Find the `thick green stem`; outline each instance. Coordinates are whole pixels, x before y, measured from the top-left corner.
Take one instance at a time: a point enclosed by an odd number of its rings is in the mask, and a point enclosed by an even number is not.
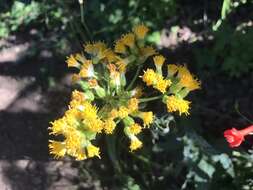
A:
[[[159,95],[159,96],[152,97],[139,99],[139,101],[140,103],[152,101],[159,99],[160,99],[164,96],[163,95]]]
[[[133,78],[128,86],[126,90],[130,90],[134,84],[138,76],[141,69],[141,67],[140,65],[137,69],[137,70]]]

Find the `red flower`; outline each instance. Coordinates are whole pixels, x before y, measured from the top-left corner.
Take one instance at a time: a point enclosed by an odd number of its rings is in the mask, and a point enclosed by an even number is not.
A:
[[[244,140],[244,136],[245,136],[253,132],[253,125],[250,126],[244,129],[240,130],[238,130],[234,128],[224,131],[224,136],[229,144],[230,147],[236,147],[240,146],[240,145]]]

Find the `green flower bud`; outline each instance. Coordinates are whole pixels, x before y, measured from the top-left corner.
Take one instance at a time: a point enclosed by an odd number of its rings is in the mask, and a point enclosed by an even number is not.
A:
[[[106,94],[104,89],[101,87],[99,86],[95,88],[96,94],[101,98],[105,97],[105,93]]]
[[[93,101],[95,97],[94,98],[94,94],[90,91],[86,91],[85,94],[85,98],[88,100]]]
[[[121,73],[123,74],[120,74],[120,82],[122,86],[125,86],[126,84],[126,79],[125,74]]]
[[[82,89],[83,90],[85,91],[89,89],[90,88],[88,82],[84,81],[79,81],[78,83]]]
[[[129,126],[135,123],[133,118],[132,118],[128,116],[124,118],[123,121],[125,125],[125,126]]]
[[[178,94],[182,99],[187,96],[190,91],[186,88],[184,88],[178,92]]]

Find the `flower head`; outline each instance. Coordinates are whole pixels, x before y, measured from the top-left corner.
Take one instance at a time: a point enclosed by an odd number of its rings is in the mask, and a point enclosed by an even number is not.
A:
[[[145,37],[149,29],[144,25],[142,24],[135,26],[133,29],[134,32],[137,37],[137,38],[142,39]]]
[[[140,125],[136,123],[132,124],[129,128],[129,132],[134,135],[136,135],[140,133],[142,129]]]
[[[195,90],[200,88],[200,82],[195,78],[194,77],[185,66],[181,66],[183,67],[179,67],[178,72],[178,76],[180,79],[180,84],[184,87],[185,87],[190,90],[190,91]]]
[[[106,44],[103,42],[102,42],[98,41],[100,42],[96,42],[92,44],[90,43],[86,44],[84,47],[85,52],[86,52],[93,55],[93,56],[97,56],[103,52],[107,49]]]
[[[83,63],[87,60],[86,59],[82,54],[78,53],[75,55],[76,60],[80,61],[79,62]]]
[[[236,147],[240,146],[240,145],[244,140],[244,136],[249,135],[253,133],[253,125],[251,125],[241,130],[238,130],[234,128],[226,130],[224,133],[224,136],[228,142],[231,148],[232,147]]]
[[[123,43],[121,39],[117,40],[114,47],[114,51],[117,53],[122,53],[122,54],[126,53],[126,47],[124,43]]]
[[[64,156],[65,156],[66,152],[66,147],[64,142],[55,141],[51,140],[49,140],[49,150],[50,154],[53,154],[55,158],[60,158]]]
[[[94,75],[94,68],[92,64],[92,61],[90,60],[85,60],[87,61],[83,63],[85,64],[83,64],[79,73],[80,77],[86,78],[89,77],[94,77],[95,73]]]
[[[150,112],[141,112],[140,115],[141,119],[142,118],[144,125],[144,127],[148,126],[152,123],[154,119],[153,112],[149,111]]]
[[[135,41],[135,37],[133,33],[127,33],[129,34],[125,34],[122,38],[121,40],[123,44],[131,48],[134,46]]]
[[[88,83],[91,88],[95,88],[98,87],[98,83],[96,79],[90,79],[88,82]]]
[[[99,148],[91,144],[86,147],[87,149],[87,154],[89,158],[96,156],[99,158],[100,158],[100,152]]]
[[[68,67],[78,67],[80,65],[78,61],[77,60],[74,55],[69,55],[71,56],[66,58],[68,59],[66,60]]]
[[[139,102],[137,98],[131,98],[128,102],[128,110],[129,108],[130,112],[134,112],[134,111],[138,110],[138,104]]]
[[[121,84],[120,78],[120,74],[117,70],[117,68],[115,64],[108,64],[107,67],[110,73],[110,75],[111,81],[114,86],[120,86]]]
[[[142,143],[136,136],[133,136],[131,139],[130,147],[130,151],[132,152],[142,147],[143,144]]]
[[[158,55],[153,57],[154,63],[156,66],[156,67],[160,67],[164,64],[165,60],[165,57],[161,55]]]
[[[169,64],[168,67],[168,76],[171,77],[172,76],[178,71],[179,67],[177,65],[173,64]]]
[[[116,124],[113,120],[113,119],[110,118],[104,121],[104,126],[103,127],[106,134],[112,134],[116,126]]]
[[[154,48],[150,46],[147,46],[140,49],[140,51],[141,55],[145,57],[148,57],[153,55],[157,53],[156,52]]]
[[[71,79],[72,81],[72,83],[75,83],[77,82],[82,78],[78,75],[80,74],[75,74],[77,73],[73,74]]]
[[[240,146],[240,145],[244,140],[244,135],[238,130],[234,128],[227,130],[224,132],[224,136],[229,144],[230,147],[236,147]]]
[[[129,112],[129,109],[124,106],[121,106],[118,111],[118,116],[122,119],[128,116]]]
[[[155,80],[156,82],[156,74],[154,70],[152,69],[146,69],[148,70],[144,71],[144,73],[142,77],[142,79],[146,84],[148,86],[152,85],[154,82]]]
[[[168,112],[174,112],[178,111],[180,116],[183,112],[185,115],[189,115],[189,106],[191,102],[188,101],[180,98],[173,95],[169,95],[171,96],[168,96],[166,101],[167,107]]]
[[[171,80],[163,79],[164,78],[160,75],[158,73],[156,78],[155,82],[156,80],[154,87],[155,88],[161,92],[161,93],[165,93],[167,88],[172,84]]]

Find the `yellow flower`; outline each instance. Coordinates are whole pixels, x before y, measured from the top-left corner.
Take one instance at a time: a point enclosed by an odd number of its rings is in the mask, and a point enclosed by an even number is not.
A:
[[[179,67],[177,65],[173,64],[169,64],[168,67],[168,76],[171,77],[172,76],[178,71]]]
[[[85,97],[84,93],[77,90],[74,90],[72,93],[72,98],[71,96],[72,100],[77,100],[75,101],[81,102],[85,101]]]
[[[129,132],[134,135],[136,135],[140,133],[142,129],[140,125],[136,123],[132,124],[129,128]]]
[[[153,58],[154,64],[155,62],[156,67],[162,67],[162,65],[163,65],[165,61],[165,57],[161,55],[157,55],[159,56],[154,56]]]
[[[136,150],[142,147],[142,143],[137,137],[133,136],[131,139],[130,150],[131,152]]]
[[[84,102],[83,102],[79,108],[82,114],[83,119],[96,119],[97,117],[97,107],[91,104],[90,102],[86,101]]]
[[[116,62],[119,58],[117,56],[111,49],[107,49],[109,50],[105,52],[105,58],[107,59],[108,63]]]
[[[78,108],[82,103],[85,99],[85,94],[79,91],[75,90],[72,92],[71,102],[70,100],[69,107],[71,109]]]
[[[137,98],[131,98],[128,102],[128,108],[130,112],[134,112],[134,111],[138,110],[138,104],[139,102]]]
[[[116,126],[116,123],[112,120],[114,119],[108,118],[110,119],[106,119],[104,123],[104,127],[103,127],[106,134],[112,134]]]
[[[189,106],[191,102],[180,98],[173,95],[167,97],[167,102],[166,100],[167,108],[168,112],[174,112],[178,111],[180,116],[183,112],[185,115],[189,115]]]
[[[157,75],[156,80],[156,84],[155,82],[154,88],[158,90],[163,93],[165,93],[167,88],[168,87],[172,84],[171,80],[162,79],[164,78],[160,75]]]
[[[85,159],[85,154],[83,150],[83,145],[85,142],[86,141],[84,137],[80,132],[76,130],[73,130],[66,133],[66,138],[64,142],[66,146],[66,153],[69,155],[74,157],[79,160],[81,159]]]
[[[115,63],[118,67],[119,72],[121,73],[125,73],[126,72],[126,68],[127,64],[124,60],[120,60]]]
[[[65,140],[67,152],[69,154],[74,154],[75,151],[81,147],[82,147],[82,145],[85,140],[84,136],[81,133],[81,132],[76,129],[71,130],[70,132],[70,130],[64,135],[66,139]]]
[[[153,85],[156,80],[156,74],[154,70],[152,69],[146,69],[148,70],[144,71],[144,73],[142,77],[142,79],[146,84],[148,86]]]
[[[75,59],[81,62],[82,63],[83,63],[87,60],[82,54],[78,53],[75,55]]]
[[[94,49],[94,48],[93,44],[89,43],[88,43],[84,45],[84,51],[90,54],[93,53]]]
[[[77,74],[73,74],[72,77],[72,83],[75,83],[79,81],[81,77]]]
[[[84,47],[85,52],[86,52],[95,56],[96,54],[98,57],[99,53],[101,57],[101,53],[105,51],[107,48],[105,43],[101,42],[96,42],[92,44],[90,43],[86,44]]]
[[[123,119],[128,116],[129,112],[129,109],[123,106],[121,106],[118,111],[118,117],[122,119]]]
[[[140,115],[141,119],[142,118],[144,125],[144,127],[148,126],[152,123],[154,118],[153,114],[154,113],[150,111],[148,112],[141,112]]]
[[[109,115],[110,117],[110,118],[114,119],[118,117],[119,117],[118,111],[116,109],[112,109]]]
[[[117,70],[117,68],[115,64],[108,64],[107,67],[108,68],[110,73],[110,78],[113,80],[111,81],[113,85],[118,86],[120,86],[120,74]]]
[[[129,34],[125,34],[121,39],[122,43],[127,46],[131,48],[134,46],[135,41],[135,37],[133,33],[127,33]]]
[[[140,49],[140,52],[142,56],[147,57],[151,56],[155,54],[156,54],[156,52],[154,48],[150,46],[146,46],[148,47],[144,47]]]
[[[69,127],[64,117],[62,118],[61,118],[50,123],[51,125],[52,123],[52,126],[48,128],[51,130],[50,134],[54,134],[56,135],[60,134],[64,134],[67,128]]]
[[[74,157],[75,157],[77,161],[79,161],[87,159],[87,157],[85,153],[84,148],[80,148],[78,149],[77,149],[74,155]]]
[[[114,51],[117,53],[122,53],[122,54],[126,53],[126,47],[124,43],[123,43],[121,39],[117,40],[115,44]]]
[[[77,109],[74,108],[73,110],[72,108],[70,109],[65,112],[65,116],[64,117],[65,121],[67,124],[68,125],[75,128],[78,124],[79,126],[79,121],[77,121],[81,119],[81,112]]]
[[[65,156],[66,152],[66,147],[64,142],[55,141],[53,140],[49,140],[49,150],[50,154],[53,154],[56,159],[57,157],[57,159],[62,157]]]
[[[68,67],[79,67],[79,64],[74,55],[69,55],[71,56],[66,58],[68,59],[66,60]]]
[[[134,32],[137,37],[137,38],[142,39],[146,36],[146,34],[148,31],[149,30],[145,25],[141,24],[136,26],[133,28],[133,30]]]
[[[90,87],[91,88],[96,88],[98,85],[98,83],[96,79],[90,79],[89,81],[88,79],[88,83]]]
[[[178,72],[178,76],[180,79],[180,84],[184,87],[185,87],[189,90],[191,90],[189,91],[195,90],[200,88],[200,81],[199,81],[195,78],[194,77],[185,66],[181,66],[183,67],[180,67]]]
[[[82,77],[85,78],[90,77],[94,77],[94,69],[92,63],[92,61],[90,60],[86,60],[84,64],[82,66],[79,74],[81,78]]]
[[[101,133],[103,128],[103,122],[99,119],[98,118],[94,119],[87,119],[89,118],[83,120],[83,124],[91,131],[97,133]]]
[[[91,144],[86,147],[87,149],[87,154],[89,158],[96,156],[99,158],[100,158],[100,152],[99,148]]]

